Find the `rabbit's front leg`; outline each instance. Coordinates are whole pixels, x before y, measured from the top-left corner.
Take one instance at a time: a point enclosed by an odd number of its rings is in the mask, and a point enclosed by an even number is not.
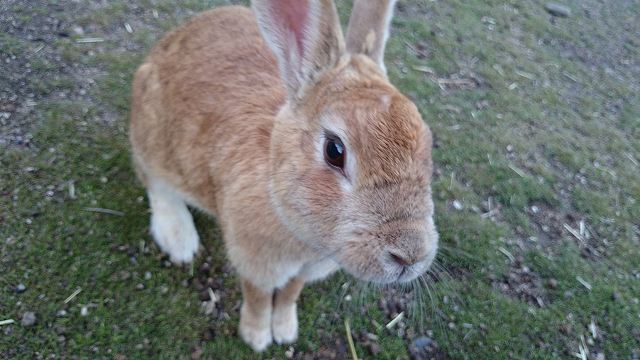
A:
[[[279,344],[291,343],[296,340],[298,331],[298,324],[296,306],[296,301],[304,285],[304,280],[298,277],[292,279],[281,289],[276,290],[273,302],[273,310],[271,322],[271,326],[274,340]]]
[[[271,322],[272,316],[272,311],[273,293],[265,291],[255,286],[247,280],[248,279],[241,278],[243,301],[240,316],[239,332],[244,341],[256,351],[260,352],[266,349],[272,342]]]

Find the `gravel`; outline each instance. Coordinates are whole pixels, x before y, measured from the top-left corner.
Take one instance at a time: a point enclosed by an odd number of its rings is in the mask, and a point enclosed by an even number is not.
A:
[[[22,326],[25,327],[29,327],[33,326],[37,322],[37,318],[35,313],[33,312],[25,312],[22,317],[21,322]]]

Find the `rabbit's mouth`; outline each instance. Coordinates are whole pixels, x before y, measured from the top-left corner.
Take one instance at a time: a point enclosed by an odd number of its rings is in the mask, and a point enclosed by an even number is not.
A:
[[[432,263],[437,252],[437,245],[433,246],[426,251],[424,255],[414,257],[406,256],[403,257],[389,250],[371,249],[365,246],[359,246],[349,247],[340,253],[338,261],[342,268],[352,275],[360,280],[380,284],[407,283],[421,276],[428,270]]]
[[[436,252],[434,251],[429,253],[429,255],[420,261],[414,264],[410,265],[399,265],[398,273],[397,278],[392,282],[399,283],[406,283],[411,281],[423,275],[430,267],[432,262],[435,257]]]

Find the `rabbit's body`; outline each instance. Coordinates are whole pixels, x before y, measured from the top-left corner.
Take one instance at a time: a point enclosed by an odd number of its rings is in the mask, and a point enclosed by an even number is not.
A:
[[[137,73],[133,87],[133,108],[130,132],[136,164],[146,182],[163,182],[164,191],[174,191],[188,203],[216,216],[225,235],[227,250],[232,263],[240,273],[256,277],[256,283],[267,288],[281,287],[305,265],[318,259],[314,251],[292,236],[278,219],[270,203],[268,171],[271,132],[276,114],[285,101],[285,90],[278,74],[276,59],[266,46],[250,9],[243,7],[224,7],[202,13],[163,39],[152,51]],[[189,263],[192,253],[172,260]],[[237,231],[243,232],[242,236],[233,236]]]
[[[281,343],[293,342],[297,335],[296,300],[305,282],[321,279],[341,267],[363,280],[385,283],[412,280],[428,269],[437,251],[437,235],[434,224],[430,187],[431,169],[431,135],[414,105],[388,82],[382,60],[394,0],[356,0],[348,34],[349,43],[346,47],[332,0],[253,0],[254,11],[241,7],[221,8],[201,14],[161,40],[135,74],[130,132],[134,162],[148,193],[152,211],[151,233],[162,250],[176,263],[190,263],[199,249],[199,238],[186,204],[200,208],[215,216],[221,228],[229,260],[240,275],[243,295],[239,333],[258,352],[274,341]]]

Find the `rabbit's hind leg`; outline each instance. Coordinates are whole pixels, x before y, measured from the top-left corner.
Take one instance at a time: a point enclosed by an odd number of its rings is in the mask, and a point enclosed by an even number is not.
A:
[[[147,179],[147,190],[152,213],[151,218],[151,233],[159,247],[170,256],[171,261],[179,264],[191,262],[198,251],[199,243],[199,237],[191,215],[183,198],[168,184],[158,179],[154,179],[149,176]]]

